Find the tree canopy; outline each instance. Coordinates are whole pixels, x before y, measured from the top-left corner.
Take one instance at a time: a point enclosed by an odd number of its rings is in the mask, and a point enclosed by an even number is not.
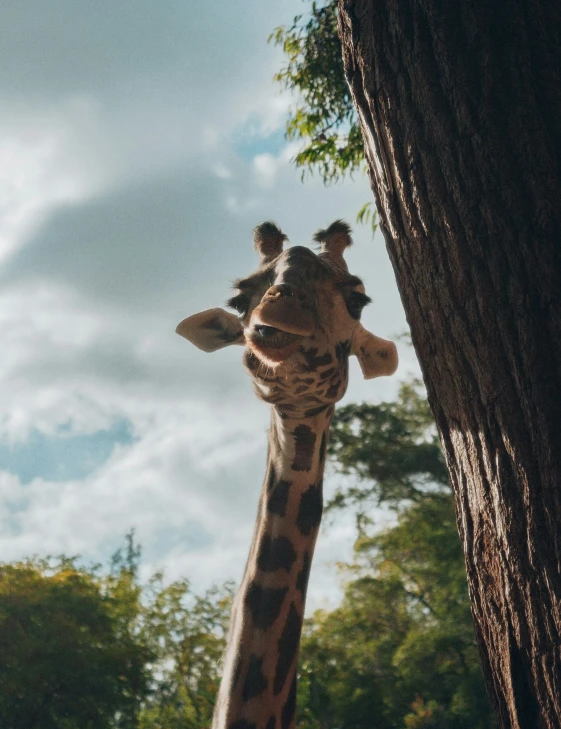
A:
[[[333,726],[351,729],[371,728],[374,716],[379,729],[403,727],[448,727],[456,729],[486,729],[493,726],[493,719],[487,698],[472,624],[463,557],[456,530],[452,497],[448,494],[428,494],[400,514],[396,525],[380,533],[365,533],[357,540],[355,559],[347,568],[348,582],[342,604],[332,612],[320,612],[307,622],[302,648],[301,726],[311,729]]]
[[[149,677],[147,665],[151,658],[150,649],[135,631],[134,620],[138,611],[139,590],[125,565],[104,580],[100,580],[95,569],[90,571],[77,567],[74,559],[63,558],[59,560],[36,560],[0,566],[0,725],[12,729],[104,729],[108,727],[134,727],[141,701],[147,693]]]
[[[209,724],[218,683],[218,665],[223,649],[232,591],[230,584],[197,596],[192,593],[187,579],[165,584],[161,574],[156,574],[143,586],[138,579],[140,551],[129,534],[126,546],[114,555],[109,568],[82,566],[77,558],[43,559],[0,565],[0,724],[7,729],[165,729],[201,729]]]
[[[347,405],[335,413],[329,449],[332,465],[348,477],[331,504],[331,510],[352,509],[360,516],[354,557],[344,569],[345,594],[339,607],[314,613],[305,623],[300,660],[298,727],[302,729],[371,729],[374,716],[379,729],[490,729],[493,724],[479,663],[471,619],[463,558],[456,530],[453,501],[430,414],[418,382],[403,384],[396,401]],[[131,534],[107,567],[86,567],[76,558],[34,560],[0,566],[0,725],[15,729],[206,729],[210,724],[218,683],[233,590],[232,584],[194,595],[187,578],[168,583],[159,572],[142,585],[139,579],[140,551]],[[391,525],[381,531],[375,528],[376,508],[381,504],[394,516]]]
[[[419,381],[415,380],[401,385],[397,400],[392,402],[352,404],[339,408],[334,415],[328,449],[334,467],[341,473],[355,477],[345,489],[337,491],[328,508],[365,504],[386,505],[396,508],[406,501],[417,502],[429,491],[449,492],[449,481],[432,415]]]
[[[373,716],[379,728],[489,729],[495,725],[486,693],[473,629],[463,555],[456,528],[454,502],[429,408],[417,381],[402,385],[396,402],[344,406],[335,413],[329,448],[336,469],[352,476],[349,486],[341,488],[331,503],[331,509],[354,508],[361,515],[353,562],[345,567],[346,587],[342,604],[333,611],[320,611],[306,622],[301,653],[300,726],[311,729],[336,726],[351,729],[371,728]],[[373,505],[384,505],[394,514],[395,522],[383,531],[376,529]]]
[[[193,595],[187,580],[180,580],[164,586],[162,575],[156,575],[150,582],[145,590],[146,605],[143,617],[144,627],[149,637],[155,656],[152,666],[151,690],[145,701],[138,723],[139,729],[201,729],[210,725],[216,695],[218,690],[220,674],[220,660],[225,647],[225,638],[229,621],[232,595],[232,585],[228,584],[221,588],[212,588],[202,595]]]
[[[295,165],[302,170],[302,176],[318,173],[325,184],[332,184],[356,173],[364,174],[366,170],[362,137],[356,112],[344,73],[340,41],[337,32],[337,0],[322,3],[311,2],[307,13],[295,16],[291,25],[277,27],[268,40],[283,48],[285,63],[273,79],[293,95],[295,100],[286,123],[286,138],[302,142],[302,147],[294,158]],[[367,202],[357,213],[358,222],[371,223],[373,231],[376,227],[376,212],[372,202]]]
[[[337,31],[337,2],[333,0],[325,4],[312,3],[309,14],[296,16],[291,26],[277,28],[270,37],[271,41],[282,47],[286,58],[285,66],[273,77],[286,89],[296,93],[296,101],[287,122],[286,131],[289,138],[303,141],[305,145],[295,158],[296,165],[309,173],[317,171],[325,182],[334,182],[364,167],[364,151],[356,114],[344,73],[340,43]]]

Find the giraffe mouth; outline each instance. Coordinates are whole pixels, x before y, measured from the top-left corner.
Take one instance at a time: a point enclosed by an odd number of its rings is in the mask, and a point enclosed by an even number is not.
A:
[[[253,328],[249,337],[249,343],[258,355],[260,353],[270,360],[277,362],[281,361],[294,352],[303,338],[303,335],[294,334],[272,326],[257,324]]]
[[[251,335],[252,340],[260,345],[264,345],[268,348],[279,349],[283,348],[296,341],[302,339],[301,335],[291,333],[272,326],[264,325],[256,325]]]

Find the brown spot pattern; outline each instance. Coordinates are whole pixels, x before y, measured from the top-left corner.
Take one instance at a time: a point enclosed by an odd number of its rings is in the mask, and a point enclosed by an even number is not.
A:
[[[323,463],[325,458],[327,436],[325,431],[322,435],[322,436],[319,455],[320,463]]]
[[[281,712],[281,725],[282,729],[289,729],[291,723],[295,713],[296,708],[297,686],[297,678],[295,674],[292,682],[289,694]]]
[[[311,468],[315,443],[316,441],[316,435],[309,426],[302,424],[295,428],[293,433],[295,446],[295,453],[292,467],[294,471],[309,471]]]
[[[324,404],[318,407],[313,408],[305,411],[304,416],[305,417],[312,417],[319,414],[325,410],[328,406]]]
[[[288,674],[297,654],[302,622],[302,620],[292,603],[290,607],[286,622],[278,644],[279,651],[273,687],[274,694],[278,695],[281,691],[286,681]]]
[[[326,396],[328,399],[332,399],[336,397],[339,392],[341,386],[341,382],[342,381],[338,380],[332,384],[327,390],[326,392]]]
[[[268,681],[263,672],[262,668],[263,658],[259,658],[252,653],[250,656],[248,668],[244,684],[242,695],[243,700],[246,701],[254,697],[259,695],[265,691],[268,685]]]
[[[296,588],[301,592],[303,600],[306,594],[307,588],[311,565],[311,560],[308,551],[306,550],[303,557],[303,562],[301,570],[298,573],[296,583]]]
[[[281,569],[290,572],[293,564],[297,557],[296,552],[292,543],[287,537],[283,536],[272,538],[268,535],[264,536],[259,548],[257,559],[257,563],[260,569],[266,572],[272,572]]]
[[[334,360],[331,354],[327,352],[321,355],[318,355],[318,348],[302,349],[301,347],[300,351],[306,362],[308,372],[309,371],[315,371],[320,367],[329,364]]]
[[[267,630],[275,622],[278,617],[284,601],[288,588],[275,588],[263,587],[255,582],[251,582],[248,588],[245,598],[245,602],[251,614],[253,622],[256,628]]]
[[[280,480],[270,493],[267,504],[268,511],[279,516],[284,517],[286,512],[286,508],[288,500],[289,490],[292,484],[290,481]]]
[[[335,348],[337,360],[341,362],[349,356],[351,345],[350,340],[342,341],[337,343]]]
[[[304,536],[308,536],[313,529],[319,526],[322,514],[323,506],[322,483],[318,485],[310,485],[308,489],[302,494],[297,517],[297,525],[300,531]]]
[[[269,493],[274,487],[276,483],[276,472],[273,464],[270,461],[267,477],[267,489]]]

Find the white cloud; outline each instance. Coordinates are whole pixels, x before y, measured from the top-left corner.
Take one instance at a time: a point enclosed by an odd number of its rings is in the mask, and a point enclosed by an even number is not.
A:
[[[266,153],[255,156],[253,162],[253,166],[257,181],[259,186],[266,188],[271,188],[274,184],[278,169],[278,160],[279,159],[270,154]]]
[[[248,497],[254,497],[261,479],[254,465],[264,459],[265,432],[260,418],[247,409],[242,423],[230,406],[210,408],[200,403],[183,400],[164,408],[161,403],[150,403],[150,411],[159,410],[155,419],[133,445],[117,447],[110,460],[82,481],[49,482],[39,478],[24,486],[12,474],[0,473],[0,511],[3,515],[0,543],[4,559],[14,559],[24,554],[41,553],[82,553],[90,557],[108,548],[113,549],[128,529],[134,527],[150,559],[162,558],[157,539],[174,534],[178,544],[173,545],[185,558],[211,543],[211,552],[226,539],[231,540],[229,551],[243,562],[254,509],[247,509]],[[220,581],[221,564],[216,564],[210,574]],[[231,536],[232,520],[243,537]],[[208,585],[208,574],[198,574],[199,582]],[[129,414],[134,417],[135,402],[128,402]],[[255,438],[255,429],[261,430],[261,438]],[[245,477],[247,471],[255,475]]]
[[[173,334],[177,322],[194,311],[220,305],[228,297],[231,281],[256,267],[250,230],[264,219],[275,219],[295,243],[309,243],[315,230],[342,216],[350,220],[370,194],[365,180],[326,190],[316,177],[303,186],[290,161],[298,146],[267,141],[282,125],[289,99],[272,86],[271,77],[280,62],[279,52],[264,43],[269,32],[301,9],[298,1],[279,7],[260,3],[221,2],[209,21],[208,8],[139,2],[117,13],[111,1],[76,10],[70,2],[44,3],[4,6],[0,11],[3,119],[0,125],[0,335],[0,440],[5,443],[24,442],[34,430],[54,439],[63,427],[67,435],[92,435],[118,422],[129,423],[135,442],[116,446],[111,458],[82,480],[38,478],[25,485],[0,465],[0,546],[5,560],[36,553],[80,552],[94,559],[106,556],[133,525],[146,552],[146,569],[164,566],[172,577],[189,576],[197,586],[242,575],[265,467],[267,407],[255,400],[237,347],[206,356]],[[363,277],[374,302],[365,313],[365,323],[383,337],[404,330],[405,322],[382,239],[360,228],[348,257],[350,268]],[[337,578],[331,563],[348,555],[353,535],[352,524],[344,521],[321,536],[312,582],[316,602],[336,592]],[[365,384],[353,363],[349,399],[384,398],[396,392],[395,379]],[[80,37],[82,53],[73,56],[68,47]],[[239,151],[240,134],[248,151],[246,159]]]
[[[65,147],[69,142],[67,130],[55,124],[49,118],[42,118],[33,123],[22,124],[21,120],[0,127],[0,263],[16,249],[40,224],[50,209],[59,204],[69,204],[84,198],[90,185],[87,173],[82,166],[71,165],[65,153]]]
[[[232,179],[232,172],[225,166],[218,162],[213,169],[214,173],[218,178],[223,179]]]
[[[252,164],[256,182],[259,187],[269,189],[273,187],[279,173],[283,170],[287,171],[292,176],[290,168],[292,161],[299,149],[300,145],[296,143],[285,144],[280,154],[276,155],[268,153],[259,154],[254,157]]]

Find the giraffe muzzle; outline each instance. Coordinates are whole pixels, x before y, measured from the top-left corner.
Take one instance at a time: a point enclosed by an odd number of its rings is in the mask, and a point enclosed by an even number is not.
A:
[[[285,333],[303,337],[312,335],[315,330],[315,319],[310,298],[306,291],[297,286],[275,285],[268,290],[263,297],[261,302],[255,309],[251,318],[251,325],[252,331],[256,331],[265,339],[274,336],[272,332],[266,331],[275,329]]]

